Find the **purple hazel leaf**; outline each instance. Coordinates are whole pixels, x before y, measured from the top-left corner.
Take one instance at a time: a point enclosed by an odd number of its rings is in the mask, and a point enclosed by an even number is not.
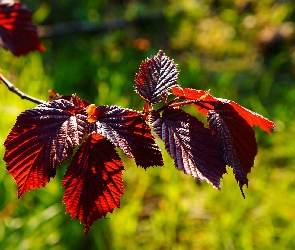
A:
[[[4,49],[9,50],[16,56],[26,55],[30,52],[38,50],[45,51],[44,46],[40,42],[37,32],[37,27],[32,21],[32,13],[28,10],[26,6],[21,3],[7,4],[1,4],[0,0],[0,44]]]
[[[57,165],[69,158],[72,153],[75,146],[81,143],[83,136],[86,131],[88,126],[87,121],[87,115],[86,111],[80,108],[77,109],[73,104],[65,100],[56,100],[39,105],[35,108],[26,111],[19,115],[15,124],[8,136],[4,144],[6,148],[4,159],[7,165],[8,173],[14,177],[18,186],[18,196],[20,196],[30,189],[44,187],[55,174]]]
[[[152,111],[149,119],[156,134],[162,139],[165,144],[166,149],[170,156],[174,159],[176,168],[183,171],[202,181],[205,180],[210,183],[215,187],[219,189],[220,187],[220,180],[225,172],[226,174],[226,165],[222,158],[221,152],[217,146],[209,129],[204,127],[203,123],[191,115],[180,109],[166,108],[163,112],[161,117],[157,111]]]
[[[141,63],[140,70],[136,75],[135,80],[135,91],[145,100],[152,105],[156,104],[165,99],[169,93],[172,88],[178,85],[176,81],[178,77],[179,72],[177,70],[176,66],[173,61],[168,58],[163,51],[159,51],[157,55],[152,57]]]
[[[85,140],[74,156],[70,164],[62,181],[62,185],[65,186],[65,190],[63,202],[66,206],[66,212],[70,213],[72,218],[78,218],[85,226],[84,236],[87,234],[93,222],[99,219],[120,206],[120,199],[123,194],[123,189],[122,170],[124,170],[123,164],[112,143],[103,137],[97,134],[90,134]]]
[[[234,108],[231,104],[220,101],[214,104],[214,110],[210,110],[208,113],[207,118],[209,125],[211,131],[223,153],[223,158],[228,165],[233,168],[236,180],[238,181],[243,197],[244,194],[242,189],[243,185],[248,185],[247,175],[251,170],[254,164],[254,159],[258,151],[255,135],[254,131],[248,123]]]
[[[161,152],[156,144],[150,128],[146,123],[141,113],[130,109],[126,109],[116,106],[99,106],[93,113],[92,117],[96,117],[96,121],[92,125],[91,130],[109,139],[115,146],[120,148],[127,156],[135,160],[136,164],[145,168],[152,166],[159,166],[163,165],[163,161]]]

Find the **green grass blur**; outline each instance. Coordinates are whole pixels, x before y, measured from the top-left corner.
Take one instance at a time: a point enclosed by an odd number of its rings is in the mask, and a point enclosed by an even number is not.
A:
[[[126,169],[123,174],[125,193],[121,200],[121,208],[94,223],[87,236],[83,236],[84,227],[77,220],[72,220],[62,204],[63,189],[61,182],[67,164],[60,165],[56,177],[43,189],[30,191],[17,200],[17,188],[13,178],[6,172],[4,160],[0,164],[0,249],[52,249],[56,250],[77,249],[139,249],[180,250],[184,249],[211,250],[295,249],[295,187],[294,183],[295,163],[295,50],[294,42],[295,28],[295,5],[293,1],[203,0],[168,1],[164,4],[158,1],[79,1],[61,1],[57,3],[30,0],[24,1],[35,12],[34,19],[38,24],[49,25],[75,20],[99,23],[117,17],[130,20],[138,16],[150,15],[161,10],[165,18],[136,22],[121,29],[93,34],[75,34],[41,40],[48,50],[44,53],[32,53],[25,57],[15,58],[8,51],[0,50],[0,72],[25,93],[44,100],[48,99],[48,89],[52,89],[61,94],[75,94],[97,105],[119,105],[126,108],[142,109],[143,102],[133,89],[135,74],[138,70],[141,61],[163,49],[166,54],[177,63],[180,71],[179,84],[184,87],[208,90],[215,96],[233,100],[246,107],[267,117],[277,123],[276,131],[270,136],[256,128],[259,148],[254,167],[249,176],[249,188],[245,190],[246,199],[244,200],[230,168],[223,179],[221,192],[206,183],[202,183],[176,170],[172,161],[164,151],[163,144],[158,141],[164,153],[165,166],[144,170],[136,166],[133,161],[123,156]],[[2,83],[0,89],[0,136],[2,145],[20,112],[36,106],[10,92]],[[1,146],[0,150],[2,157],[5,149]]]

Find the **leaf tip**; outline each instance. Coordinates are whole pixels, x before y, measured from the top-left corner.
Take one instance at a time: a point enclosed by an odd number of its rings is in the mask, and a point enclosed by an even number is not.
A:
[[[269,128],[267,128],[269,129],[265,131],[270,135],[271,135],[271,132],[274,132],[276,127],[275,123],[271,121],[269,122],[271,123]]]
[[[248,181],[245,183],[243,183],[239,181],[239,184],[240,190],[244,199],[245,199],[245,195],[243,189],[243,187],[245,184],[248,189]]]
[[[85,225],[85,227],[84,231],[83,236],[86,236],[88,233],[91,227],[90,225]]]

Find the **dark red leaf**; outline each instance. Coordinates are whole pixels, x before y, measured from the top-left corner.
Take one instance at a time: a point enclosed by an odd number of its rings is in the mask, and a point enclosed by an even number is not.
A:
[[[164,100],[173,86],[177,86],[177,80],[179,72],[177,71],[176,66],[173,61],[168,58],[163,51],[159,51],[157,55],[152,57],[141,63],[140,72],[136,74],[135,83],[136,81],[135,89],[138,94],[144,99],[152,105]]]
[[[233,168],[236,179],[239,183],[242,193],[243,193],[242,189],[243,185],[248,185],[247,175],[251,170],[254,164],[254,159],[257,153],[257,145],[255,137],[255,132],[243,117],[241,117],[231,104],[219,102],[214,105],[214,110],[209,110],[207,118],[211,131],[223,152],[223,157],[226,163]]]
[[[182,170],[187,174],[191,174],[192,176],[201,180],[201,181],[205,180],[210,183],[215,187],[219,189],[220,187],[220,180],[223,174],[226,173],[226,165],[222,158],[221,152],[215,142],[209,129],[204,127],[204,125],[199,120],[180,109],[167,108],[163,111],[162,118],[157,111],[152,111],[150,121],[156,134],[164,141],[166,149],[175,162],[177,169]]]
[[[37,28],[32,22],[32,13],[28,10],[26,6],[20,3],[11,4],[0,4],[0,45],[5,49],[9,50],[16,56],[24,55],[36,50],[44,51],[45,49],[43,45],[40,42],[37,32]]]
[[[163,161],[161,152],[158,147],[152,134],[149,126],[145,122],[142,115],[136,111],[115,106],[100,106],[94,111],[92,117],[96,116],[96,122],[93,123],[92,128],[95,132],[102,135],[110,140],[116,147],[120,147],[127,156],[135,159],[136,164],[145,168],[158,165],[163,165]]]
[[[216,98],[210,95],[208,91],[198,90],[187,88],[182,89],[178,87],[173,87],[173,94],[180,97],[184,98],[187,100],[195,100],[200,102],[194,105],[202,114],[206,116],[209,110],[214,109],[214,103],[221,102],[230,104],[239,114],[241,116],[245,119],[250,126],[258,126],[265,131],[270,134],[270,130],[275,128],[274,123],[259,114],[252,111],[241,106],[233,101],[225,99],[220,98]]]
[[[7,164],[7,170],[14,178],[18,186],[18,195],[19,197],[27,191],[31,189],[43,187],[47,184],[51,177],[55,176],[56,169],[57,165],[67,159],[72,153],[75,146],[81,143],[82,138],[87,129],[87,114],[85,110],[76,108],[73,104],[65,100],[55,100],[53,101],[39,105],[35,108],[26,111],[19,115],[15,124],[8,136],[4,144],[6,148],[4,159]]]
[[[66,206],[66,212],[70,213],[72,218],[78,218],[85,226],[85,230],[84,234],[87,234],[93,222],[120,206],[120,199],[123,192],[122,170],[124,169],[123,164],[114,147],[108,140],[97,134],[92,134],[87,137],[73,158],[70,165],[67,169],[66,173],[62,181],[62,185],[65,186],[65,191],[63,201]]]

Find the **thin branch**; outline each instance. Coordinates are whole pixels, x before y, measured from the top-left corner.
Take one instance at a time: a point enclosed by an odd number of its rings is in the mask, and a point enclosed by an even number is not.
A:
[[[37,104],[41,104],[45,103],[44,101],[37,99],[28,95],[24,93],[19,90],[11,83],[1,74],[0,75],[0,81],[2,81],[7,87],[10,91],[18,95],[21,99],[25,99],[35,103]]]

